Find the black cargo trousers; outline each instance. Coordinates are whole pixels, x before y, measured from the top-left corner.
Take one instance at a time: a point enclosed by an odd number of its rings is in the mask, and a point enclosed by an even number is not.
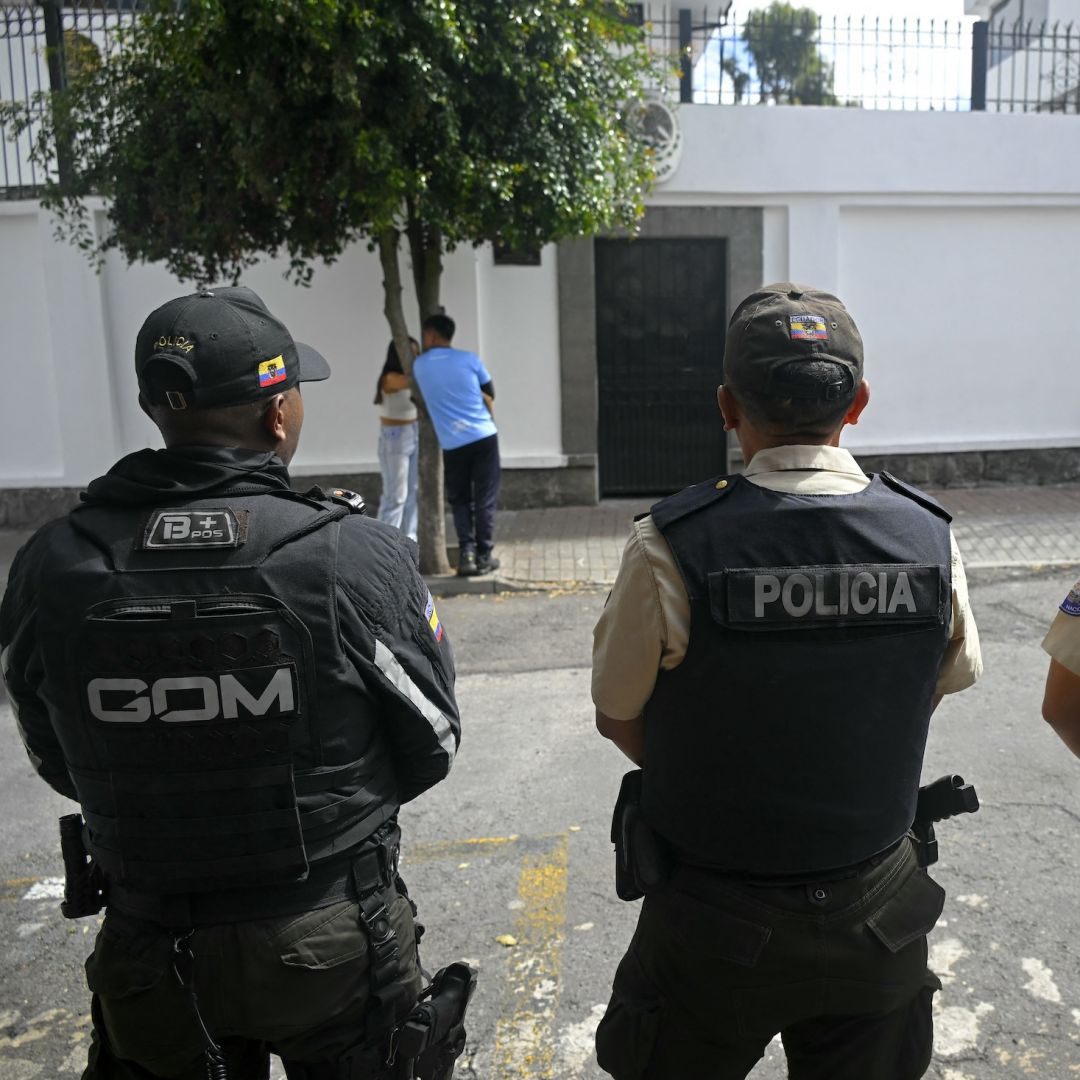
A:
[[[916,1080],[928,1070],[932,1051],[932,999],[941,982],[928,970],[926,936],[942,912],[945,891],[917,866],[912,842],[906,837],[893,852],[846,878],[789,885],[751,884],[685,865],[677,869],[669,883],[645,898],[636,932],[615,976],[612,998],[596,1035],[598,1064],[617,1080],[667,1080],[693,1076],[697,1080],[744,1080],[777,1032],[782,1035],[791,1080]]]
[[[361,920],[358,900],[349,899],[298,914],[199,927],[190,940],[199,1010],[208,1029],[227,1054],[230,1080],[266,1080],[271,1050],[281,1056],[286,1065],[333,1062],[349,1056],[364,1041],[371,999],[368,933]],[[205,1044],[188,995],[172,970],[175,933],[157,924],[109,909],[85,968],[93,995],[93,1039],[83,1080],[206,1080]],[[402,1015],[413,1007],[422,985],[416,947],[413,913],[409,899],[391,889],[388,910],[400,952],[395,980],[384,991],[401,986]]]

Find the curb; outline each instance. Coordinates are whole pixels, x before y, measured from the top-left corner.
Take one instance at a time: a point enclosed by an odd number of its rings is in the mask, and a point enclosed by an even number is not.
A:
[[[431,575],[424,578],[426,585],[434,597],[445,598],[466,595],[523,594],[534,593],[556,593],[576,591],[598,591],[611,588],[611,583],[585,580],[526,581],[496,577],[472,577],[460,578],[455,575]]]

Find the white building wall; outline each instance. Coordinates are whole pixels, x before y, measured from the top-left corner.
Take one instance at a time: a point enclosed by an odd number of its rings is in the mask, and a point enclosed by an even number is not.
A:
[[[34,202],[0,203],[0,338],[4,355],[18,376],[0,399],[0,487],[80,486],[105,470],[121,454],[161,444],[156,429],[139,409],[133,359],[135,338],[142,321],[152,308],[189,290],[159,266],[128,266],[121,255],[110,253],[100,276],[73,247],[53,241],[51,223]],[[283,278],[284,261],[264,260],[243,276],[299,339],[308,341],[327,356],[335,374],[325,383],[305,384],[305,429],[292,471],[297,474],[377,472],[378,419],[372,400],[389,341],[378,257],[358,243],[332,265],[318,268],[311,288],[295,287]],[[481,354],[496,382],[501,446],[506,467],[551,467],[566,463],[561,448],[555,248],[544,249],[541,267],[495,267],[490,248],[463,248],[446,256],[442,301],[459,326],[454,343]],[[419,338],[419,321],[408,261],[402,249],[402,264],[410,329]]]
[[[557,268],[556,248],[552,245],[542,249],[540,266],[496,266],[490,246],[477,251],[479,353],[496,383],[495,418],[500,431],[500,448],[507,467],[559,467],[567,463],[562,451],[560,403]]]
[[[1071,323],[1080,247],[1080,118],[1071,116],[893,112],[836,109],[693,106],[680,110],[685,149],[679,169],[653,200],[670,205],[764,206],[763,272],[767,280],[796,280],[836,291],[851,310],[864,336],[872,402],[859,425],[846,433],[845,444],[864,453],[976,450],[1080,446],[1080,352]]]
[[[678,171],[651,199],[657,205],[762,207],[764,276],[771,280],[797,279],[835,290],[850,305],[866,339],[873,404],[847,442],[865,452],[1080,446],[1080,379],[1074,315],[1080,233],[1080,118],[1069,116],[886,112],[843,109],[700,106],[683,107],[684,154]],[[186,290],[158,267],[129,267],[114,254],[99,277],[76,250],[52,240],[51,225],[32,202],[0,203],[0,353],[8,377],[0,403],[0,487],[82,486],[122,453],[157,443],[156,433],[137,408],[132,356],[136,329],[152,307]],[[545,248],[540,267],[495,266],[489,248],[462,248],[447,257],[443,303],[459,324],[457,344],[478,350],[495,377],[501,446],[508,468],[563,465],[556,250]],[[378,422],[371,401],[388,340],[377,257],[358,244],[332,266],[318,269],[310,290],[285,282],[282,262],[265,261],[244,276],[299,338],[323,350],[335,369],[331,381],[306,387],[307,422],[295,469],[300,474],[374,471]],[[415,333],[415,302],[406,299]]]

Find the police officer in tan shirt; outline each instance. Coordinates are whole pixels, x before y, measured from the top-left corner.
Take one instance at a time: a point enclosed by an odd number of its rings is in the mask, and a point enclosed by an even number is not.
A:
[[[1042,644],[1043,648],[1051,656],[1042,708],[1044,718],[1076,756],[1080,756],[1080,582],[1077,582],[1063,602]]]
[[[929,718],[942,696],[971,686],[983,667],[962,564],[943,508],[888,473],[869,478],[839,443],[843,426],[857,423],[869,400],[859,331],[836,296],[782,282],[762,289],[741,302],[731,320],[718,399],[726,430],[736,432],[746,464],[744,475],[713,478],[662,501],[634,524],[613,589],[594,632],[592,690],[598,730],[643,769],[640,817],[668,864],[667,878],[646,889],[638,928],[615,977],[611,1003],[597,1033],[597,1060],[617,1080],[665,1080],[678,1076],[739,1080],[749,1073],[774,1035],[782,1033],[792,1080],[914,1080],[925,1073],[932,1052],[931,996],[941,985],[926,965],[926,934],[942,912],[943,891],[916,863],[909,837]]]

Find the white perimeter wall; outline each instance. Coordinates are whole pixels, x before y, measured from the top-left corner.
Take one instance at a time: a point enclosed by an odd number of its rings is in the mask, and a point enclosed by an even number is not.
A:
[[[839,109],[690,106],[681,109],[685,154],[676,175],[652,196],[655,204],[764,207],[764,277],[805,281],[837,292],[852,311],[865,337],[873,402],[847,444],[867,452],[1080,446],[1080,370],[1077,329],[1080,283],[1080,116],[876,112]],[[33,203],[0,203],[0,362],[5,391],[0,397],[0,487],[83,485],[124,452],[158,444],[156,433],[138,410],[132,364],[134,337],[146,312],[186,290],[157,267],[128,267],[116,256],[98,276],[75,250],[53,240],[50,223]],[[509,468],[562,465],[556,251],[544,249],[541,267],[495,267],[489,248],[459,250],[447,258],[443,303],[459,324],[457,344],[479,351],[494,376],[503,459]],[[310,290],[287,284],[281,263],[265,262],[245,277],[298,337],[322,349],[335,369],[332,380],[305,388],[307,420],[294,471],[339,473],[375,470],[377,422],[371,400],[387,341],[377,258],[358,245],[331,267],[319,268]]]
[[[98,276],[75,250],[53,240],[50,223],[33,202],[0,204],[0,347],[9,388],[0,398],[0,486],[79,486],[100,473],[123,453],[161,443],[156,430],[138,408],[132,355],[137,331],[147,313],[168,299],[192,290],[156,266],[128,266],[114,253]],[[372,400],[389,339],[377,256],[356,244],[334,265],[317,269],[312,288],[297,288],[283,279],[284,263],[270,260],[252,269],[242,280],[256,290],[299,340],[309,341],[329,358],[335,374],[325,383],[305,384],[306,424],[292,472],[299,474],[377,471],[378,419]],[[564,465],[561,449],[555,250],[545,249],[540,267],[495,267],[490,248],[462,248],[447,257],[442,302],[459,325],[454,344],[479,352],[494,377],[503,461],[509,468]],[[412,333],[419,337],[415,301],[410,289],[406,298]],[[411,273],[402,252],[403,275]]]
[[[873,402],[858,426],[848,431],[844,442],[867,453],[1080,446],[1080,337],[1076,330],[1080,276],[1080,116],[891,112],[836,109],[683,107],[684,154],[679,170],[653,199],[669,205],[762,205],[765,209],[764,263],[766,279],[803,281],[836,292],[851,310],[863,334]]]

